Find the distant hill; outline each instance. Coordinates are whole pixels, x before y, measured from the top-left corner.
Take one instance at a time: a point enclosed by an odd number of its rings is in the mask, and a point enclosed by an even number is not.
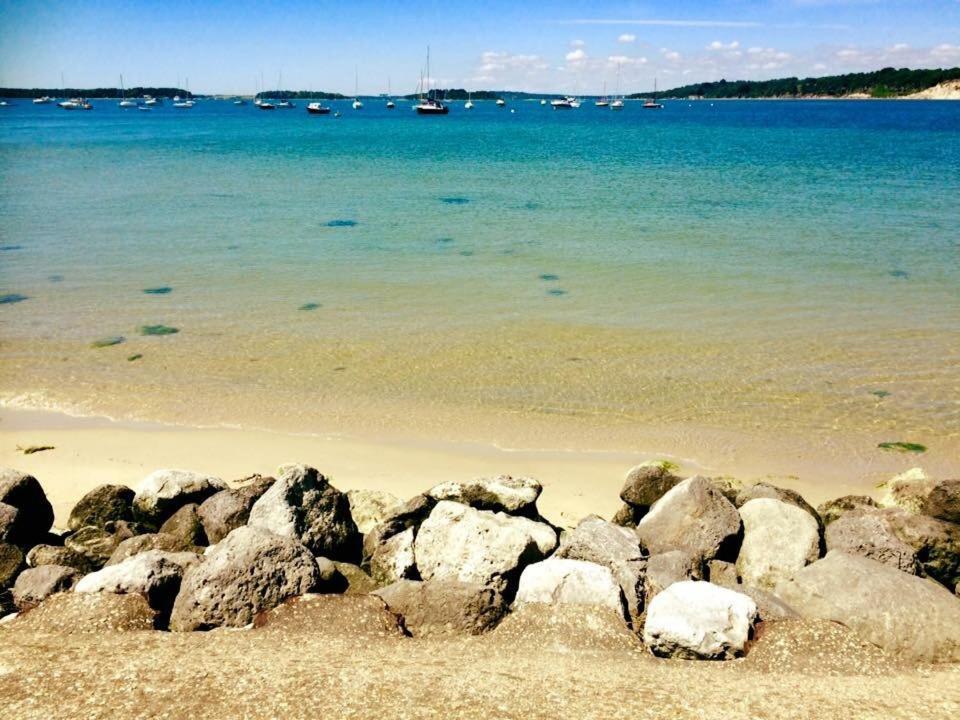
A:
[[[761,81],[730,81],[724,80],[687,85],[660,92],[659,97],[676,98],[697,97],[721,99],[740,98],[840,97],[861,96],[880,98],[905,96],[923,91],[948,81],[960,79],[960,67],[949,69],[902,69],[888,68],[866,73],[853,73],[815,78],[802,78],[792,77]],[[628,97],[633,98],[648,97],[650,93],[636,93]]]
[[[67,98],[72,97],[97,98],[118,98],[122,95],[120,88],[0,88],[0,97],[11,98],[22,98],[55,97]],[[123,90],[126,97],[134,98],[149,95],[156,97],[190,96],[198,97],[181,88],[167,87],[133,87]]]
[[[468,96],[475,100],[494,100],[501,98],[508,100],[533,100],[554,98],[561,96],[549,93],[532,93],[519,91],[497,90],[472,90],[451,88],[431,90],[429,95],[452,101],[467,100]],[[416,93],[402,96],[407,99],[415,99],[420,96]]]

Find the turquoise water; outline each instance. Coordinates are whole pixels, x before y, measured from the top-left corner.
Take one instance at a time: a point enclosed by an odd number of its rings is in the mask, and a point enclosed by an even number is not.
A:
[[[106,100],[85,114],[21,102],[0,112],[0,292],[28,298],[1,306],[5,395],[28,391],[107,409],[128,411],[154,397],[156,414],[201,420],[206,409],[167,405],[155,397],[187,388],[242,417],[261,416],[264,402],[257,393],[283,393],[309,423],[311,407],[393,400],[414,405],[570,413],[623,419],[810,430],[884,431],[957,437],[960,423],[960,104],[945,102],[668,102],[661,112],[644,111],[633,102],[621,114],[587,105],[570,113],[517,101],[514,113],[482,102],[470,113],[456,103],[447,117],[417,117],[405,102],[390,113],[374,98],[359,112],[334,102],[344,117],[306,115],[304,104],[285,112],[204,100],[191,110],[122,111]],[[182,331],[174,337],[140,339],[135,328],[142,323],[170,323]],[[145,350],[164,362],[131,370],[122,356]],[[127,338],[114,354],[86,346],[105,335]],[[878,416],[876,388],[891,392]],[[143,295],[154,285],[173,288],[167,295]]]

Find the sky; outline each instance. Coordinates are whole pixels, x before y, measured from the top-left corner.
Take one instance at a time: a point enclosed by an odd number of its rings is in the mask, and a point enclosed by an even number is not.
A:
[[[433,86],[587,94],[616,91],[618,71],[623,94],[651,90],[655,79],[661,89],[703,81],[824,75],[896,67],[952,67],[960,65],[960,0],[683,0],[636,2],[587,0],[547,2],[487,0],[406,0],[399,2],[299,0],[223,1],[179,0],[0,0],[0,87],[60,87],[62,74],[67,87],[116,86],[122,73],[126,86],[186,86],[196,93],[253,93],[263,79],[266,89],[276,89],[281,77],[284,89],[315,89],[354,94],[355,80],[361,94],[414,92],[423,69],[428,44],[431,49],[431,78]]]

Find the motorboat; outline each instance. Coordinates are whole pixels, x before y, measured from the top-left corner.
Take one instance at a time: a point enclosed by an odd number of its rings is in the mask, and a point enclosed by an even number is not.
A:
[[[241,98],[237,98],[237,99],[233,101],[233,105],[238,106],[242,106],[247,104],[245,99]]]
[[[260,100],[257,107],[261,110],[275,110],[276,106],[272,103],[266,100]]]
[[[142,112],[150,112],[152,111],[152,107],[147,106],[143,105],[139,105],[137,109]]]
[[[614,111],[619,111],[623,110],[624,105],[624,101],[620,98],[615,98],[610,104],[610,109]]]
[[[41,96],[43,97],[34,98],[32,102],[36,105],[43,104],[48,104],[52,103],[53,99],[48,96]]]
[[[496,105],[499,107],[505,107],[506,105],[506,101],[502,98],[498,98],[496,101]]]
[[[296,104],[291,101],[287,100],[281,100],[277,105],[277,109],[292,109],[296,107]]]
[[[394,102],[392,100],[388,100],[386,104],[386,108],[389,110],[393,109],[396,107]]]
[[[59,103],[60,107],[66,110],[92,110],[92,104],[88,101],[82,98],[73,98]]]
[[[550,104],[554,110],[574,109],[580,107],[580,102],[572,97],[568,96],[561,99],[556,99],[551,101]]]
[[[545,106],[547,103],[548,102],[544,99],[541,99],[539,103],[541,106]]]
[[[363,104],[361,100],[359,98],[355,98],[355,99],[352,104],[352,108],[355,110],[358,110],[363,108]]]
[[[143,97],[144,101],[143,105],[151,107],[159,105],[162,105],[162,99],[156,98],[150,95],[144,95]]]
[[[195,101],[190,99],[189,99],[173,103],[173,107],[177,108],[188,109],[194,107]]]
[[[323,106],[321,102],[310,102],[306,107],[308,113],[310,114],[321,115],[330,114],[332,108]]]

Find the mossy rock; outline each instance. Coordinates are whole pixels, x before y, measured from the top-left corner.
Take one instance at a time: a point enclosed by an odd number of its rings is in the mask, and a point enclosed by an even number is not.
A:
[[[151,336],[159,336],[170,335],[178,333],[180,329],[160,324],[155,325],[144,325],[139,328],[140,335]]]

